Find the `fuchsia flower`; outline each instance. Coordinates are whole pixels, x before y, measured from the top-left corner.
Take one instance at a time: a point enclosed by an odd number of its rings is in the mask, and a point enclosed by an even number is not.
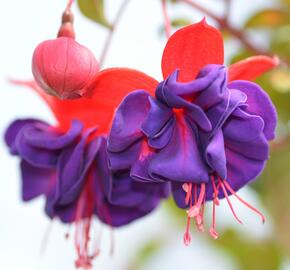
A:
[[[116,112],[108,140],[110,166],[111,170],[129,169],[131,177],[140,182],[147,183],[170,183],[175,201],[179,207],[188,209],[187,228],[183,240],[187,245],[191,242],[190,223],[193,218],[198,229],[204,232],[204,210],[206,201],[212,201],[212,224],[209,231],[213,238],[217,238],[215,209],[220,199],[225,197],[234,216],[241,223],[234,210],[229,197],[233,195],[241,202],[258,214],[264,223],[264,216],[256,209],[243,200],[236,192],[260,174],[269,156],[269,140],[273,140],[277,120],[276,111],[268,95],[256,84],[250,81],[279,64],[277,59],[264,56],[252,57],[226,68],[223,64],[223,42],[220,32],[203,22],[183,28],[171,36],[164,50],[162,61],[162,70],[164,79],[155,89],[154,96],[140,85],[136,90],[125,97]]]
[[[169,193],[169,184],[146,184],[132,181],[127,170],[109,171],[106,147],[106,137],[115,109],[125,95],[141,84],[144,89],[151,89],[157,83],[141,72],[122,68],[105,70],[97,74],[91,85],[93,95],[88,98],[84,98],[72,100],[61,100],[53,96],[47,95],[35,82],[13,82],[18,84],[28,86],[35,90],[45,100],[57,119],[57,124],[52,126],[39,120],[31,119],[17,120],[10,125],[5,134],[5,140],[10,149],[11,154],[21,157],[22,195],[24,201],[28,201],[40,195],[44,195],[46,199],[45,212],[51,218],[59,218],[63,222],[76,224],[75,242],[78,255],[76,266],[87,268],[91,267],[91,261],[98,253],[98,249],[90,252],[88,246],[92,216],[97,216],[101,221],[113,227],[117,227],[125,225],[148,214],[158,206],[161,199],[168,197]]]

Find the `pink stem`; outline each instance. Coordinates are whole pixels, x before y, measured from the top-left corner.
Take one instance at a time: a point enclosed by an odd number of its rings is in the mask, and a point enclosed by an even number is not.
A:
[[[69,0],[67,4],[67,9],[70,9],[74,1],[75,0]]]
[[[168,15],[167,8],[166,0],[161,0],[162,2],[162,10],[164,18],[165,28],[165,30],[166,34],[168,40],[171,34],[171,24],[170,19]]]

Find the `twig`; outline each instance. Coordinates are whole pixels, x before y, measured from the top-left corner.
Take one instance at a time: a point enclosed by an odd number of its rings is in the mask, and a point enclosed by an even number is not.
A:
[[[165,30],[167,38],[169,38],[171,34],[171,24],[170,19],[168,15],[167,9],[166,0],[161,0],[162,2],[162,10],[164,18]]]
[[[127,6],[130,1],[131,0],[123,0],[122,4],[121,4],[119,9],[114,20],[110,29],[106,40],[101,54],[100,56],[99,63],[99,64],[101,68],[103,64],[107,55],[114,33]]]
[[[258,48],[250,42],[242,31],[233,27],[228,23],[227,19],[219,17],[211,11],[204,7],[196,3],[191,0],[179,0],[179,2],[182,2],[187,4],[200,11],[207,16],[215,20],[219,25],[222,29],[226,29],[227,30],[234,36],[238,39],[239,39],[242,44],[249,50],[256,54],[258,54],[272,56],[272,54],[259,48]]]
[[[231,11],[231,9],[232,1],[230,0],[225,0],[225,13],[224,18],[228,23]]]
[[[67,7],[67,9],[70,9],[72,5],[74,0],[68,0]]]

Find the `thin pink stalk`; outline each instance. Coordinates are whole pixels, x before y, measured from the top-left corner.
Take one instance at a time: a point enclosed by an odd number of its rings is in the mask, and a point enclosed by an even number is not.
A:
[[[74,1],[75,0],[69,0],[67,4],[67,9],[70,9]]]
[[[164,18],[165,30],[165,32],[166,34],[168,40],[171,34],[171,24],[169,16],[167,10],[167,5],[166,0],[161,0],[162,2],[162,10]]]

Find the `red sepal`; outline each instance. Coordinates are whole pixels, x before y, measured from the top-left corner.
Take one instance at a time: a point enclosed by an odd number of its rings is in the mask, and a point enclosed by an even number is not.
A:
[[[247,58],[234,64],[229,67],[229,81],[240,80],[254,80],[264,73],[279,65],[279,58],[277,57],[272,57],[260,55],[256,56],[255,56]]]
[[[164,79],[168,77],[171,73],[177,69],[180,69],[179,77],[179,81],[186,82],[194,79],[201,68],[208,64],[223,64],[224,58],[223,40],[220,32],[215,28],[208,25],[204,18],[201,22],[183,28],[175,32],[168,41],[165,47],[162,58],[162,70]]]

